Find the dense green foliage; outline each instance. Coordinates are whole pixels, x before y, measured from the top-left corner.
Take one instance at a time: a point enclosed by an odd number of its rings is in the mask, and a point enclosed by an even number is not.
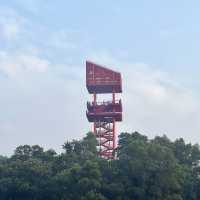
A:
[[[76,141],[68,142],[63,145],[64,153],[58,154],[52,150],[44,151],[44,149],[37,145],[33,146],[26,145],[17,147],[13,156],[9,158],[0,156],[0,199],[3,200],[103,200],[195,200],[200,199],[200,167],[199,163],[200,157],[200,150],[198,145],[186,144],[183,139],[178,139],[172,143],[166,136],[156,137],[151,140],[136,132],[131,134],[127,133],[122,133],[119,138],[118,159],[113,161],[108,161],[98,158],[96,148],[96,141],[94,135],[90,133],[80,141]]]

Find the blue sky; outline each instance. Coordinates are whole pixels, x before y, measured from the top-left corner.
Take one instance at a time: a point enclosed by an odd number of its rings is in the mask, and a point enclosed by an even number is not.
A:
[[[166,134],[172,139],[183,136],[188,142],[200,142],[200,137],[198,133],[200,127],[199,122],[200,118],[199,87],[200,60],[198,55],[200,50],[199,1],[170,0],[166,1],[152,0],[131,1],[113,0],[106,1],[88,0],[83,1],[49,0],[0,0],[0,87],[1,91],[0,98],[0,139],[1,145],[0,154],[10,155],[18,144],[39,144],[47,148],[54,148],[59,152],[64,141],[83,137],[86,132],[91,128],[85,117],[85,102],[90,98],[85,88],[85,60],[90,59],[101,64],[109,66],[121,72],[123,76],[124,90],[122,97],[124,104],[124,122],[118,125],[119,131],[139,131],[151,137],[158,135]]]

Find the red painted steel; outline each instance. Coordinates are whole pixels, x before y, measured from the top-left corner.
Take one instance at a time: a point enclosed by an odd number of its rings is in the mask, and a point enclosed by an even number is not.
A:
[[[86,61],[86,82],[87,88],[89,93],[93,94],[94,93],[112,93],[113,91],[116,93],[121,93],[122,91],[122,85],[121,74],[118,72],[116,72],[107,68],[94,63],[89,61]]]
[[[86,114],[89,122],[94,122],[94,132],[96,136],[98,144],[97,146],[100,157],[107,159],[115,159],[116,157],[115,153],[116,145],[116,122],[122,121],[122,105],[121,100],[116,100],[116,93],[122,93],[122,85],[121,74],[119,73],[96,64],[88,61],[86,61],[86,82],[87,88],[89,93],[93,94],[93,102],[87,102],[87,110]],[[97,94],[101,94],[104,93],[108,93],[112,94],[112,101],[97,102]]]

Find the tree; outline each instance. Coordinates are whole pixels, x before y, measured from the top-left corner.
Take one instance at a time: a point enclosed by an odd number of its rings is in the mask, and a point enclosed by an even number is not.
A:
[[[89,191],[91,192],[88,192],[85,196],[80,199],[82,200],[106,200],[106,198],[101,194],[94,191]]]
[[[149,139],[145,136],[137,132],[130,133],[122,133],[119,137],[119,145],[117,149],[118,159],[108,161],[97,157],[96,139],[93,133],[89,133],[81,140],[74,140],[63,145],[65,151],[59,155],[52,149],[46,151],[41,147],[37,145],[25,145],[17,147],[13,155],[8,158],[0,156],[0,200],[41,200],[45,199],[52,200],[88,200],[92,199],[103,200],[155,200],[159,199],[168,200],[196,200],[200,199],[200,164],[199,166],[200,154],[199,145],[186,144],[183,139],[178,139],[172,143],[166,136],[158,136],[153,139]]]

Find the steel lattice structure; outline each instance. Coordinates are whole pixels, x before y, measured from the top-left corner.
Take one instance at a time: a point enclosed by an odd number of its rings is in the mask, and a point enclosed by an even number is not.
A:
[[[116,93],[122,93],[122,83],[121,74],[119,73],[89,61],[86,61],[86,85],[89,93],[93,95],[93,102],[87,102],[87,117],[89,122],[93,122],[94,126],[94,133],[96,136],[98,144],[98,152],[100,157],[107,159],[113,159],[117,156],[115,155],[116,143],[116,122],[122,121],[122,105],[121,100],[116,100]],[[108,101],[98,102],[96,96],[100,94],[112,94],[112,100]]]

